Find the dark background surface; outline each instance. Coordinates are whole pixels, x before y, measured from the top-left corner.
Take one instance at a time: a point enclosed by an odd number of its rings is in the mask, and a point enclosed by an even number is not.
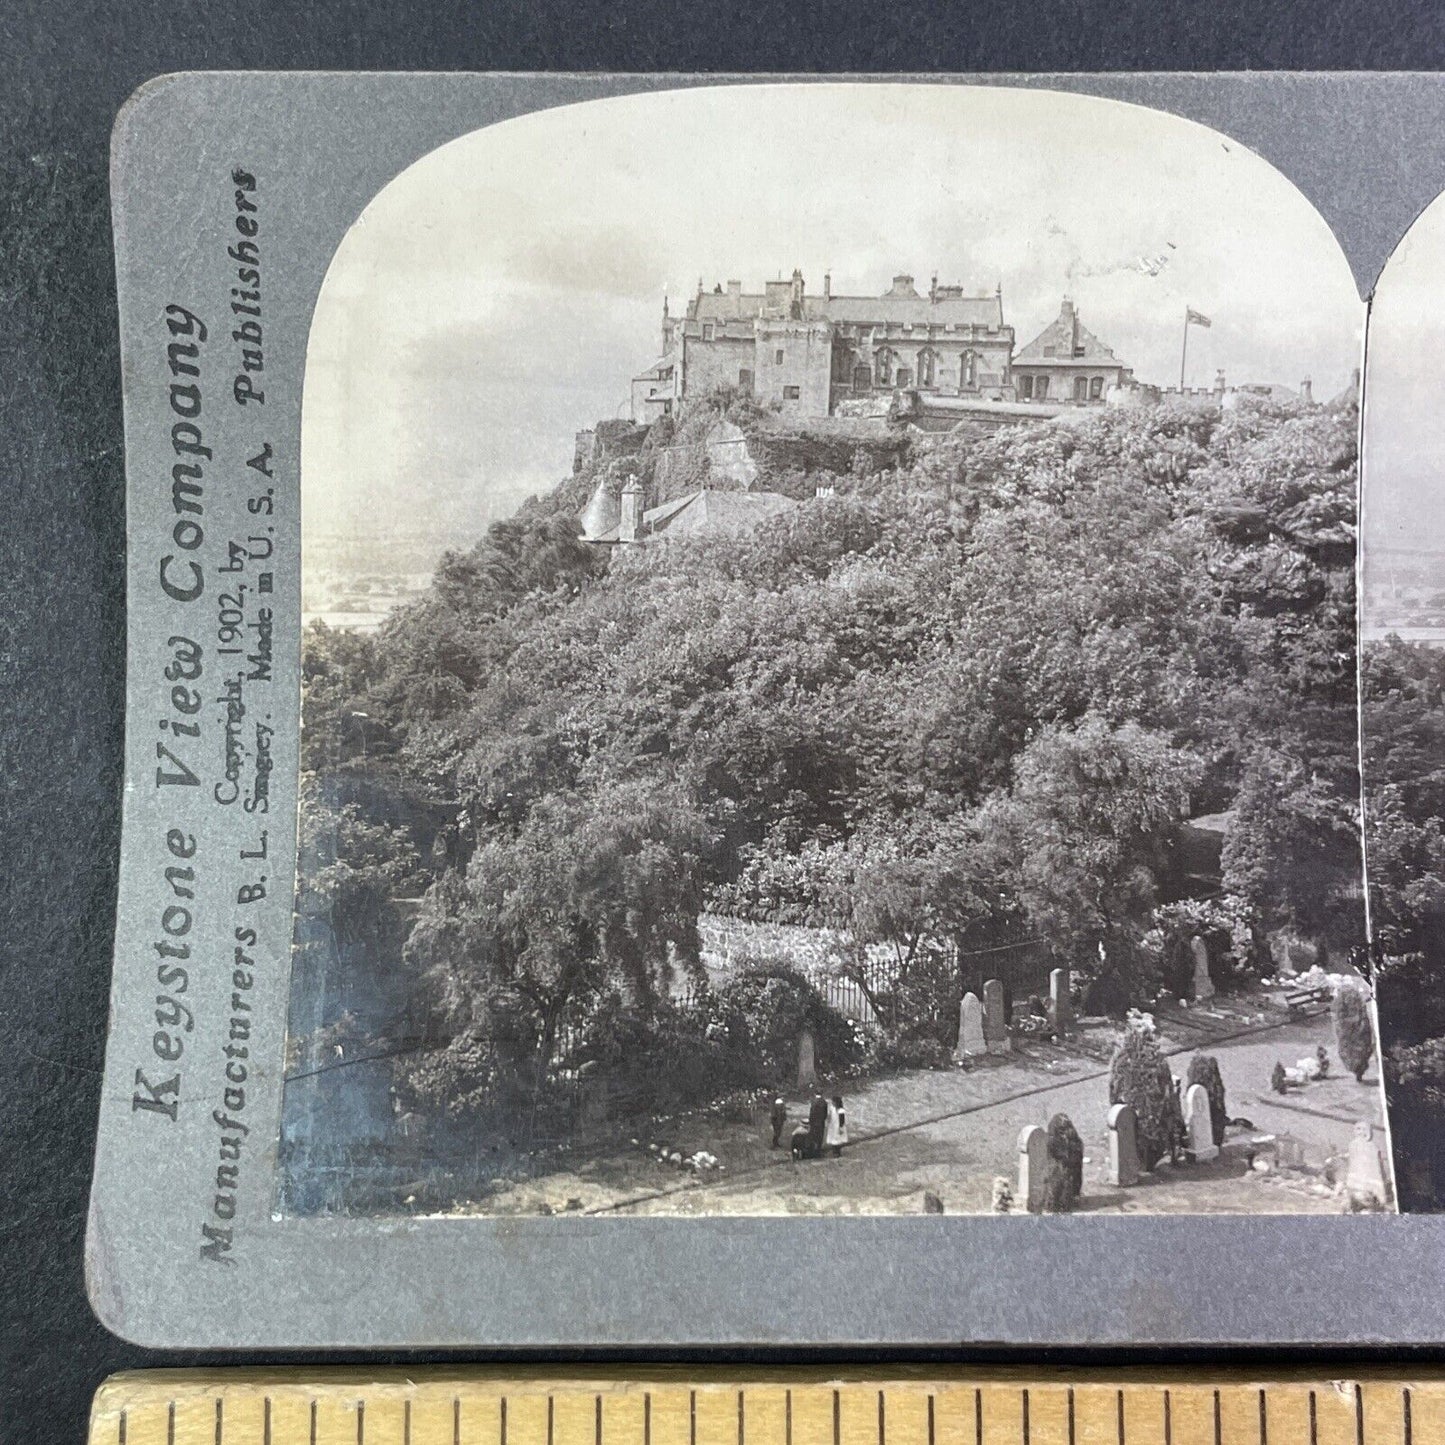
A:
[[[105,1027],[119,820],[124,625],[124,499],[118,354],[107,191],[108,135],[115,113],[134,87],[155,74],[182,69],[852,70],[1445,69],[1445,8],[1430,0],[1270,5],[1232,3],[1024,3],[751,5],[622,0],[596,8],[554,0],[484,4],[250,0],[225,7],[140,0],[128,5],[0,0],[0,626],[0,789],[0,1269],[0,1441],[80,1442],[93,1388],[117,1368],[225,1361],[142,1351],[110,1337],[90,1315],[82,1279],[82,1246]]]

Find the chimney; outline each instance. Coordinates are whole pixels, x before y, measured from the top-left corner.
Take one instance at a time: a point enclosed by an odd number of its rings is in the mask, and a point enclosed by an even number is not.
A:
[[[1216,394],[1222,394],[1227,390],[1225,373],[1222,369],[1217,370],[1213,389]]]
[[[825,300],[831,300],[831,273],[826,271],[823,280],[823,294]]]
[[[935,271],[932,275],[931,279],[929,297],[931,302],[937,302],[938,286],[938,273]]]
[[[917,293],[914,288],[914,276],[904,273],[900,273],[894,276],[891,290],[888,294],[896,296],[917,297]]]
[[[740,280],[733,280],[729,279],[727,283],[727,293],[729,297],[736,298],[740,297],[742,284]]]
[[[1300,388],[1300,395],[1303,402],[1308,405],[1312,405],[1314,401],[1312,393],[1312,378],[1306,377],[1302,382]]]
[[[630,543],[638,541],[642,518],[642,489],[636,476],[629,477],[621,492],[621,505],[619,525],[619,542]]]
[[[790,286],[790,318],[795,319],[802,319],[804,315],[804,279],[800,269],[795,268],[792,274]]]

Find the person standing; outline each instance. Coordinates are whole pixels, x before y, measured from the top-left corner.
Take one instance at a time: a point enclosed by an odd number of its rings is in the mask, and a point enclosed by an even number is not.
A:
[[[770,1115],[772,1131],[771,1147],[775,1149],[781,1146],[782,1134],[787,1122],[787,1112],[785,1100],[780,1096],[773,1101]]]
[[[827,1107],[827,1117],[825,1137],[825,1147],[832,1149],[834,1158],[840,1158],[843,1146],[847,1143],[847,1121],[842,1096],[835,1094]]]
[[[822,1094],[816,1094],[810,1104],[808,1124],[808,1151],[805,1157],[817,1159],[823,1155],[827,1128],[829,1104]]]

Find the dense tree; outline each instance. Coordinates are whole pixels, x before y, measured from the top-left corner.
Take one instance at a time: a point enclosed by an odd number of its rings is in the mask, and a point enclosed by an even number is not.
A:
[[[1374,1054],[1374,1031],[1370,1013],[1370,998],[1366,987],[1347,982],[1336,989],[1332,1004],[1332,1016],[1337,1048],[1342,1064],[1357,1080],[1361,1080]]]
[[[1144,1169],[1151,1170],[1173,1149],[1182,1127],[1180,1107],[1171,1072],[1150,1029],[1131,1023],[1118,1042],[1111,1060],[1109,1076],[1109,1104],[1128,1104],[1135,1110],[1140,1161]]]
[[[1047,1161],[1044,1180],[1044,1212],[1053,1214],[1071,1212],[1082,1192],[1083,1178],[1084,1146],[1074,1125],[1067,1115],[1060,1113],[1050,1119],[1047,1129]]]

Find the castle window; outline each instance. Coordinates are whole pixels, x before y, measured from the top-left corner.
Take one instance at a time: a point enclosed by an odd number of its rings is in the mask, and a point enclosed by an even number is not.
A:
[[[871,389],[872,381],[872,369],[865,365],[854,366],[853,375],[853,388],[857,391],[867,391]]]
[[[1076,377],[1074,380],[1073,392],[1075,401],[1083,401],[1087,400],[1088,390],[1088,379],[1084,377]]]
[[[919,354],[918,361],[918,382],[921,387],[930,388],[935,385],[936,367],[936,354],[930,349],[926,349]]]
[[[893,370],[895,358],[894,354],[889,348],[883,347],[876,354],[876,373],[877,381],[880,386],[887,387],[892,384]]]
[[[702,329],[702,339],[705,341],[713,341],[715,334],[715,327],[713,323],[704,323]]]
[[[1019,392],[1020,398],[1025,400],[1032,399],[1034,379],[1031,375],[1022,375],[1019,380]]]
[[[1041,400],[1047,398],[1049,390],[1049,378],[1046,374],[1036,378],[1034,393],[1034,398]]]
[[[752,389],[754,380],[754,375],[752,370],[748,368],[741,368],[739,372],[738,382],[740,387],[750,390]]]
[[[775,352],[775,365],[782,365],[784,361],[784,349],[777,349]]]
[[[974,387],[977,382],[977,359],[975,353],[970,350],[962,354],[960,365],[960,389]]]
[[[783,391],[784,400],[800,400],[800,386],[784,386]]]
[[[1101,399],[1104,379],[1102,376],[1095,376],[1090,381],[1089,393],[1091,399],[1096,400]]]

